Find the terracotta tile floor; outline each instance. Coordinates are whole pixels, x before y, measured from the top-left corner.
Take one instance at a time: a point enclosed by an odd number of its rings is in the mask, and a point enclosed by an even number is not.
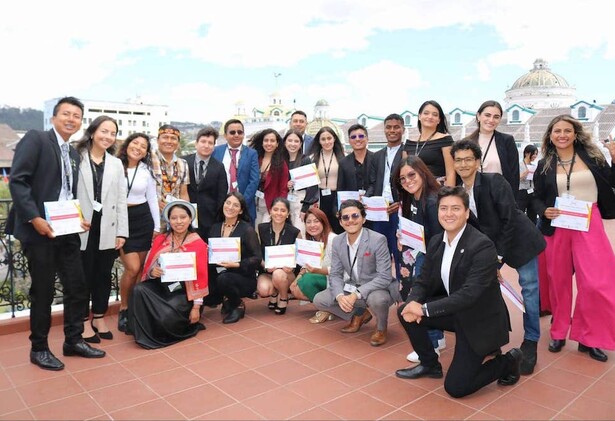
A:
[[[292,300],[287,315],[277,316],[267,309],[265,300],[247,300],[247,317],[235,325],[222,325],[219,311],[207,308],[202,319],[208,328],[196,337],[165,349],[149,351],[136,346],[131,337],[116,333],[116,339],[100,344],[109,353],[103,360],[89,360],[76,357],[61,357],[62,328],[54,325],[50,336],[52,351],[66,363],[66,370],[59,372],[43,371],[28,362],[29,343],[27,331],[0,336],[0,419],[318,419],[397,419],[615,419],[615,354],[610,351],[608,363],[599,363],[576,351],[576,342],[569,341],[560,354],[547,352],[549,318],[541,318],[542,337],[539,346],[538,364],[533,375],[525,377],[515,386],[506,388],[493,384],[466,398],[454,400],[443,391],[443,380],[427,379],[404,381],[394,377],[394,369],[408,366],[405,357],[411,348],[391,308],[388,344],[378,348],[369,346],[369,336],[375,325],[372,321],[356,334],[340,334],[341,320],[314,326],[306,321],[314,312],[313,307]],[[519,345],[522,339],[522,320],[520,311],[509,306],[513,327],[510,344],[505,349]],[[455,337],[447,333],[447,346],[441,357],[445,370],[451,362]],[[503,275],[516,285],[516,272],[506,268]],[[116,324],[116,316],[110,316],[110,323]]]

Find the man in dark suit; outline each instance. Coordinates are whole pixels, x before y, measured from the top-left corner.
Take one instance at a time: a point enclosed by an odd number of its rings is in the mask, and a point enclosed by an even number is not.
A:
[[[314,139],[313,137],[305,132],[307,125],[307,116],[305,112],[300,110],[296,110],[291,114],[291,118],[290,125],[291,129],[298,131],[302,135],[303,141],[303,154],[307,155],[310,150],[312,144]]]
[[[245,133],[243,124],[240,120],[232,119],[225,123],[224,128],[224,132],[227,144],[216,146],[212,156],[217,160],[223,163],[227,174],[227,179],[229,191],[238,191],[244,196],[252,222],[256,222],[256,210],[255,197],[260,179],[260,171],[257,152],[253,149],[243,144],[244,137]]]
[[[80,158],[76,150],[69,145],[69,138],[80,129],[84,106],[75,97],[67,97],[59,100],[53,110],[52,129],[46,132],[31,129],[17,144],[11,170],[11,177],[9,186],[13,201],[7,224],[7,233],[12,234],[20,241],[28,262],[31,279],[30,297],[31,307],[30,311],[31,345],[30,359],[33,364],[47,370],[63,370],[64,364],[49,350],[48,335],[51,324],[51,305],[53,301],[55,277],[57,273],[63,288],[64,320],[64,333],[63,356],[77,355],[89,358],[104,358],[105,352],[91,347],[82,339],[84,310],[87,306],[87,291],[81,261],[79,235],[75,233],[56,237],[50,225],[45,219],[44,202],[71,200],[76,197]],[[82,225],[85,231],[90,226],[85,221]]]
[[[495,173],[480,173],[480,169],[482,152],[478,144],[470,140],[462,140],[455,143],[451,150],[456,172],[461,179],[463,185],[470,195],[471,222],[494,242],[500,262],[500,267],[504,263],[517,270],[525,308],[523,316],[524,330],[524,340],[521,346],[523,357],[520,374],[532,374],[537,361],[537,345],[540,335],[538,277],[538,255],[546,248],[546,243],[539,229],[517,208],[513,192],[509,184],[502,175]]]
[[[343,158],[339,163],[337,182],[337,191],[358,191],[361,196],[367,191],[369,180],[369,172],[374,153],[368,150],[367,146],[369,141],[367,129],[363,126],[359,124],[353,124],[348,130],[349,143],[354,151]]]
[[[433,328],[455,332],[456,340],[454,356],[445,380],[444,387],[448,394],[456,398],[468,395],[496,380],[501,385],[511,385],[519,381],[522,352],[516,348],[483,363],[484,358],[509,342],[510,323],[507,309],[501,294],[497,277],[498,262],[496,249],[492,241],[466,222],[470,215],[468,195],[462,187],[443,187],[438,194],[438,220],[446,232],[433,237],[429,244],[424,266],[405,303],[398,310],[398,317],[420,359],[420,364],[410,368],[397,370],[396,375],[401,378],[412,379],[423,377],[441,378],[443,374],[441,365],[428,334],[428,329]]]
[[[189,168],[190,183],[188,187],[188,193],[191,203],[197,203],[198,225],[197,231],[203,240],[207,242],[210,228],[216,220],[216,216],[221,209],[228,190],[227,179],[225,169],[222,163],[212,158],[213,151],[218,134],[216,130],[211,127],[207,127],[200,130],[197,134],[195,143],[196,153],[184,156]]]
[[[400,253],[397,247],[397,239],[396,234],[399,223],[398,213],[399,205],[399,193],[391,179],[391,175],[399,164],[402,156],[402,139],[404,132],[404,120],[399,114],[391,114],[385,118],[384,125],[385,135],[387,139],[387,146],[375,153],[370,165],[369,187],[365,196],[382,196],[389,201],[388,209],[389,221],[372,221],[372,229],[384,235],[387,239],[388,248],[394,259],[397,279],[400,280],[401,258]]]

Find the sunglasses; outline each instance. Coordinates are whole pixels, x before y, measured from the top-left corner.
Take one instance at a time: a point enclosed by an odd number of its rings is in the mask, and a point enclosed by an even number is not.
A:
[[[367,137],[366,135],[362,134],[354,134],[356,135],[352,135],[351,134],[350,139],[354,140],[357,139],[363,139]]]
[[[244,131],[242,130],[232,130],[228,132],[229,134],[233,136],[236,135],[243,135],[244,133]]]
[[[350,219],[355,220],[356,220],[362,217],[361,216],[359,213],[354,213],[350,214],[345,214],[340,216],[340,219],[345,222],[349,221]]]

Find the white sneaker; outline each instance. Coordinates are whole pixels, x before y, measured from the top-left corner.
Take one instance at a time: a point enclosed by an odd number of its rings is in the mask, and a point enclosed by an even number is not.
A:
[[[407,355],[407,359],[409,362],[416,363],[420,363],[419,355],[414,351]],[[440,352],[439,349],[435,348],[434,349],[434,350],[438,356],[440,356]]]
[[[446,348],[446,340],[444,336],[443,338],[438,340],[438,346],[437,350],[442,350]]]

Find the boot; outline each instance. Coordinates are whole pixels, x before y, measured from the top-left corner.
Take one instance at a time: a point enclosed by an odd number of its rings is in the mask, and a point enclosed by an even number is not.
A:
[[[530,340],[524,340],[520,348],[523,354],[523,357],[520,368],[520,373],[523,375],[529,375],[533,373],[537,360],[537,342]]]

